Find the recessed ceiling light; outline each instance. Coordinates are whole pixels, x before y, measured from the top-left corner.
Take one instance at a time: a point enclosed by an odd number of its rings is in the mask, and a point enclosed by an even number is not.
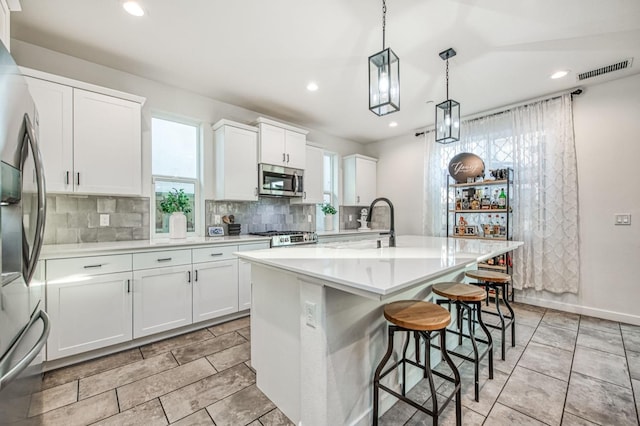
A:
[[[568,71],[564,70],[561,70],[554,73],[549,77],[552,79],[558,79],[564,77],[568,74]]]
[[[308,82],[307,89],[309,91],[317,91],[318,89],[318,85],[314,82],[310,82],[309,84]]]
[[[398,123],[394,121],[389,123],[389,127],[397,127]]]
[[[144,16],[145,13],[143,9],[140,4],[136,1],[125,1],[122,5],[125,10],[126,11],[130,14],[137,17]]]

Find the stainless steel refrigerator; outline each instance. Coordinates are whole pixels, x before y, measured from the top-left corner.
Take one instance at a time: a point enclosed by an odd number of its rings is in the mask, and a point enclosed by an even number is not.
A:
[[[28,416],[33,393],[39,389],[41,383],[42,359],[40,355],[49,333],[49,321],[44,309],[44,287],[40,281],[33,279],[44,235],[46,204],[44,174],[36,137],[38,120],[34,103],[29,93],[26,82],[8,51],[0,41],[0,242],[1,276],[0,299],[0,425],[19,425],[25,422]]]

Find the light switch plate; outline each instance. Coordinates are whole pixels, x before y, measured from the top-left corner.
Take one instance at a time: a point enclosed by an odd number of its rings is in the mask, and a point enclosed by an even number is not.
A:
[[[110,219],[109,214],[100,214],[100,225],[101,227],[105,226],[109,226],[110,222]]]
[[[614,224],[617,225],[631,225],[631,214],[627,213],[624,213],[620,214],[615,214],[614,219]]]

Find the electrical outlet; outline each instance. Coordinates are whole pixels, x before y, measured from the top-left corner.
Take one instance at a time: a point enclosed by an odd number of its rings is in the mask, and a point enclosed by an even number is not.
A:
[[[305,302],[305,313],[306,325],[310,326],[311,327],[316,328],[316,304],[311,302],[306,301],[308,302]]]
[[[100,214],[100,226],[109,226],[110,222],[110,219],[109,214]]]
[[[354,217],[350,214],[349,213],[348,218],[349,222],[351,222],[353,218]]]
[[[220,224],[221,222],[221,216],[219,215],[214,215],[214,223],[216,224]]]
[[[308,222],[311,223],[312,221],[312,216],[310,213],[308,216]]]
[[[627,213],[623,214],[615,214],[614,219],[615,217],[614,224],[617,225],[631,225],[631,214]]]

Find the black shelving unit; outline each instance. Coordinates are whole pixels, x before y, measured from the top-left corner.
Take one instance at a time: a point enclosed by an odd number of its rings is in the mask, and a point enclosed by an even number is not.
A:
[[[446,222],[447,236],[453,238],[499,240],[511,240],[513,234],[512,221],[513,169],[507,168],[507,178],[500,180],[486,180],[470,183],[457,183],[449,176],[447,192],[447,209]],[[468,194],[475,193],[478,189],[483,190],[486,187],[491,194],[495,189],[504,190],[507,199],[504,208],[464,208],[457,204],[458,193],[461,198],[465,192]],[[490,261],[477,264],[479,268],[512,274],[511,259],[511,253],[505,253],[502,266],[499,259],[494,259],[493,265]],[[495,223],[487,227],[489,215],[497,215],[504,218],[504,230],[500,225],[496,234]],[[466,220],[466,225],[459,224],[461,216]],[[513,300],[513,293],[511,299]]]

